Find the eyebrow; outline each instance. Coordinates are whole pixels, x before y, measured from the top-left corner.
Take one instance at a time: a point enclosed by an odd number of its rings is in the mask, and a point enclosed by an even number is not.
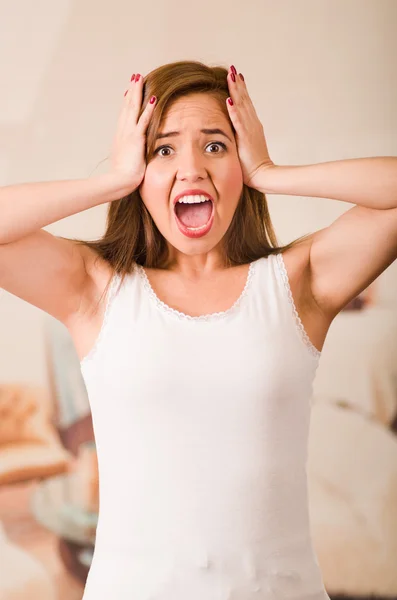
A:
[[[218,134],[223,136],[227,138],[231,143],[232,141],[228,135],[222,130],[218,128],[213,128],[211,129],[207,128],[205,129],[201,129],[201,133],[207,134],[210,135]],[[157,134],[156,139],[160,139],[168,137],[175,137],[181,134],[180,133],[179,131],[172,131],[170,132]]]

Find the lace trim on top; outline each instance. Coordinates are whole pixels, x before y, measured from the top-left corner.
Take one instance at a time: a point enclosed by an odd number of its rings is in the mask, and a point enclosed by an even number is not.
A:
[[[316,348],[311,341],[306,332],[295,305],[291,290],[287,271],[285,266],[284,259],[281,252],[275,255],[277,263],[278,263],[284,284],[288,295],[288,299],[290,304],[292,308],[295,319],[296,325],[303,341],[311,353],[315,358],[319,359],[321,355],[321,351]]]
[[[191,316],[172,308],[158,298],[150,283],[144,268],[138,264],[135,264],[142,278],[145,288],[158,308],[162,311],[177,317],[181,320],[198,321],[204,321],[217,320],[225,317],[236,311],[248,293],[255,269],[256,262],[251,262],[249,265],[248,274],[244,288],[241,294],[232,307],[224,311],[223,311],[196,316]]]
[[[83,358],[80,362],[80,367],[82,367],[89,361],[91,361],[96,354],[101,344],[108,326],[110,309],[115,296],[116,284],[120,281],[120,276],[118,273],[114,273],[110,284],[108,289],[106,302],[106,306],[103,319],[102,326],[93,346],[89,352]]]

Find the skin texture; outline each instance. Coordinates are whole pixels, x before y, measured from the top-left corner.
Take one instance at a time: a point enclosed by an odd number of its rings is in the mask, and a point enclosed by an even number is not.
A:
[[[217,101],[208,95],[198,93],[176,100],[167,112],[159,132],[180,131],[180,136],[158,139],[155,148],[167,145],[149,161],[144,178],[139,188],[142,199],[160,232],[168,242],[170,253],[169,269],[191,279],[209,276],[224,268],[221,245],[221,241],[231,222],[241,196],[243,185],[243,176],[235,138],[229,121],[222,111]],[[214,200],[215,216],[212,228],[208,234],[198,239],[190,239],[180,232],[175,221],[173,201],[176,195],[189,188],[200,188],[211,194]],[[230,139],[218,134],[203,134],[200,130],[204,128],[218,128],[225,132]],[[225,150],[214,142],[223,142],[226,146]]]

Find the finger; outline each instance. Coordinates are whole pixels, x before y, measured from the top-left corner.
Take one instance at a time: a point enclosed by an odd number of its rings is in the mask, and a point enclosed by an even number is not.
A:
[[[246,87],[245,84],[241,78],[237,73],[230,69],[227,78],[230,95],[232,99],[234,104],[241,104],[247,97]]]
[[[136,126],[139,127],[141,133],[146,133],[146,130],[149,124],[155,107],[157,103],[157,99],[156,96],[152,96],[145,108]]]
[[[135,79],[135,75],[134,73],[131,77],[129,89],[128,87],[124,95],[124,97],[126,96],[132,87],[132,82],[133,84]]]
[[[124,100],[122,106],[121,113],[125,112],[128,106],[131,99],[131,95],[133,92],[135,85],[135,74],[133,74],[130,81],[129,86],[125,92],[124,95]]]
[[[141,111],[142,101],[143,77],[139,73],[134,76],[136,77],[131,79],[130,87],[126,96],[126,109],[127,121],[132,121],[134,125],[137,123],[140,111]]]
[[[133,73],[129,86],[125,92],[122,104],[117,121],[116,128],[116,137],[119,132],[123,131],[128,111],[130,110],[130,106],[129,97],[133,89],[133,85],[135,76]]]
[[[238,108],[234,102],[233,98],[228,98],[226,102],[228,112],[232,123],[237,133],[241,132],[241,121],[242,123],[240,112]]]
[[[131,78],[129,86],[124,95],[124,98],[118,122],[118,128],[123,129],[127,121],[131,122],[131,120],[136,124],[142,100],[142,86],[138,84],[143,80],[141,75],[137,81],[138,74],[133,74]]]

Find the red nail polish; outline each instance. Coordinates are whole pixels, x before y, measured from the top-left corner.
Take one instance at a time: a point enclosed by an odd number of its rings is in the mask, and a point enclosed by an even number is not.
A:
[[[124,95],[124,97],[127,95],[128,91],[129,90],[127,90]]]
[[[150,99],[150,103],[153,104],[155,102],[156,98],[156,96],[152,96]]]
[[[131,83],[135,78],[135,74],[133,74],[131,78]]]
[[[236,74],[237,72],[235,67],[233,66],[235,65],[231,65],[231,67],[230,67],[233,73]]]
[[[233,101],[229,96],[228,101],[229,105],[233,106]]]
[[[245,81],[245,80],[242,74],[240,72],[240,78],[243,80],[241,81]]]
[[[233,73],[232,72],[231,77],[233,82],[237,81],[236,80],[235,74]]]
[[[135,78],[135,82],[138,82],[140,78],[140,74],[137,74]]]

